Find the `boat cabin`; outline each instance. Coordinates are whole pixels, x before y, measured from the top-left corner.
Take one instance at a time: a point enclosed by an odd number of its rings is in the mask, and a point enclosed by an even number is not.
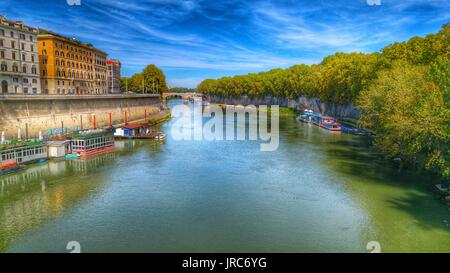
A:
[[[54,141],[49,141],[47,142],[48,148],[48,157],[51,158],[59,158],[63,157],[67,154],[71,154],[71,141],[69,140],[52,140]]]
[[[71,137],[71,149],[72,153],[77,154],[81,156],[86,156],[99,153],[104,151],[113,150],[114,148],[114,136],[112,132],[113,131],[98,129],[96,130],[91,130],[81,131],[74,133]]]
[[[130,138],[135,137],[141,135],[148,134],[152,131],[151,130],[149,123],[138,123],[134,124],[127,124],[121,127],[117,128],[116,129],[114,135],[116,137],[123,137],[127,138],[128,137]]]

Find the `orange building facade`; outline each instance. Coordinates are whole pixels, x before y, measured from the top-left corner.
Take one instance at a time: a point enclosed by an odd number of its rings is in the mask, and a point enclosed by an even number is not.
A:
[[[76,95],[89,94],[107,94],[108,89],[107,80],[107,67],[106,65],[107,53],[95,48],[90,44],[86,43],[54,33],[44,30],[39,30],[38,41],[38,46],[41,82],[41,91],[45,94],[55,94],[59,95],[70,94]]]

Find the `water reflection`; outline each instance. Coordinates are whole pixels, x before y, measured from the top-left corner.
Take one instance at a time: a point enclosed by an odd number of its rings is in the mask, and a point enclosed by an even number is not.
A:
[[[32,230],[48,221],[62,216],[65,210],[69,209],[79,203],[101,187],[105,180],[95,179],[84,180],[83,177],[95,172],[103,167],[111,165],[116,157],[114,153],[110,153],[83,160],[54,161],[49,161],[43,164],[36,164],[29,166],[24,170],[17,173],[0,177],[0,251],[5,250],[13,239],[27,232]]]

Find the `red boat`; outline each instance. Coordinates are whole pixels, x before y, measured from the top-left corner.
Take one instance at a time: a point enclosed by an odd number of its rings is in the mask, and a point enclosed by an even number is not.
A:
[[[321,118],[321,122],[319,123],[319,127],[332,131],[341,131],[341,124],[333,118],[331,117],[326,116],[322,116]]]
[[[0,174],[4,174],[9,173],[15,171],[19,168],[19,165],[15,162],[11,162],[7,163],[0,165]]]

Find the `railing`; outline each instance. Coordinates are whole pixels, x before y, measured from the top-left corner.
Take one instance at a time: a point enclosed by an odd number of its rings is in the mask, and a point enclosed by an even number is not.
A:
[[[85,94],[81,95],[77,94],[35,94],[29,93],[31,94],[8,94],[2,93],[4,94],[0,94],[0,99],[9,100],[7,99],[16,100],[42,100],[40,99],[49,100],[54,99],[58,100],[71,99],[85,99],[112,98],[110,99],[117,98],[124,98],[155,97],[159,97],[159,94]]]

